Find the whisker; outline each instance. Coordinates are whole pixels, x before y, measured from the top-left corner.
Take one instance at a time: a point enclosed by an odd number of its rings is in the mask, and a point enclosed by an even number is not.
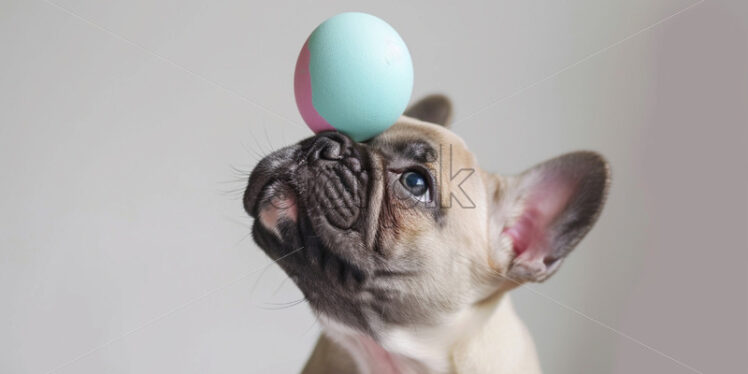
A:
[[[235,243],[235,246],[237,246],[241,244],[243,242],[248,238],[251,236],[252,232],[250,230],[248,233],[243,236],[242,237],[240,240]]]
[[[266,266],[261,272],[256,280],[250,290],[249,295],[250,300],[254,300],[255,292],[262,278],[265,274],[270,268],[270,266]]]
[[[285,302],[265,302],[264,304],[266,305],[279,306],[294,305],[299,303],[303,301],[301,300],[307,300],[303,297],[301,298],[296,300]]]
[[[315,317],[313,320],[312,324],[303,332],[301,336],[305,336],[307,334],[312,330],[315,325],[318,325],[319,321],[318,318]]]
[[[258,152],[256,148],[250,148],[243,140],[241,143],[243,148],[249,153],[251,153],[254,157],[254,159],[255,163],[260,161],[264,156],[264,155]],[[254,135],[250,137],[254,138]]]
[[[275,305],[271,307],[269,307],[255,304],[256,307],[266,310],[281,310],[291,308],[300,304],[307,301],[306,297],[301,299],[297,300],[287,303],[280,303],[276,304],[270,303],[264,303],[266,304]]]
[[[271,150],[271,153],[275,151],[276,147],[275,147],[270,139],[266,126],[264,126],[263,129],[264,135],[265,133],[265,138]]]
[[[273,264],[277,264],[282,260],[304,249],[304,246],[302,246],[282,256],[276,260],[269,263],[264,267],[257,279],[253,285],[250,290],[250,300],[252,300],[258,285],[261,279],[267,271]]]
[[[265,154],[266,155],[270,153],[268,152],[266,152],[262,146],[261,147],[257,139],[257,137],[253,133],[251,137],[255,145],[260,151],[262,155],[263,158]]]
[[[246,190],[245,186],[241,187],[239,187],[218,192],[223,196],[225,196],[231,199],[236,200],[242,199]]]
[[[282,280],[278,287],[275,290],[272,294],[271,296],[276,296],[288,280],[290,280],[290,277],[286,276],[286,278]]]

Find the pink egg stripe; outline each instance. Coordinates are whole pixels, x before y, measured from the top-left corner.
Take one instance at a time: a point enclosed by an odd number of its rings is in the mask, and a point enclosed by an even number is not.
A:
[[[313,132],[317,133],[328,130],[335,130],[316,110],[313,104],[312,95],[311,75],[309,69],[310,57],[310,53],[307,40],[303,46],[296,65],[294,85],[297,105],[302,117]]]

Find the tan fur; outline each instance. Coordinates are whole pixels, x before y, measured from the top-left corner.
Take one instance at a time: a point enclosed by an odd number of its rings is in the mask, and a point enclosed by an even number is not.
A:
[[[455,257],[448,252],[460,247],[458,260],[465,260],[466,266],[458,268],[458,274],[447,268],[450,264],[430,264],[435,269],[433,283],[442,281],[441,275],[453,274],[452,282],[462,285],[463,293],[474,304],[473,309],[465,312],[472,319],[483,321],[469,329],[472,333],[467,334],[445,328],[445,336],[438,339],[449,341],[446,348],[439,353],[446,364],[443,373],[532,373],[539,372],[532,342],[525,328],[515,314],[509,301],[500,295],[490,296],[495,289],[480,284],[494,276],[488,260],[488,231],[485,224],[488,220],[487,201],[494,196],[486,196],[485,173],[476,173],[479,169],[474,156],[459,137],[445,128],[403,116],[400,121],[372,143],[385,143],[394,139],[413,138],[426,139],[443,146],[443,157],[428,167],[439,170],[442,177],[462,168],[477,171],[461,185],[474,201],[475,208],[462,208],[453,201],[448,213],[447,226],[439,230],[427,220],[421,219],[415,210],[398,212],[407,222],[394,247],[401,246],[431,248],[436,252],[430,258],[440,260]],[[352,360],[349,354],[344,354],[336,342],[323,336],[303,373],[321,373],[350,372],[336,370]],[[456,187],[446,182],[446,178],[437,182],[440,189],[440,195],[448,197],[454,192]],[[488,296],[491,301],[479,302]],[[491,371],[495,368],[503,371]]]
[[[533,341],[526,327],[516,314],[508,295],[499,294],[484,302],[476,305],[476,315],[487,316],[480,328],[476,329],[474,334],[469,334],[454,344],[446,354],[449,361],[449,369],[443,373],[468,374],[500,374],[507,373],[540,374],[541,370]],[[302,373],[307,374],[340,373],[361,373],[355,367],[351,353],[323,333],[320,338]]]
[[[560,260],[548,264],[517,260],[512,238],[503,234],[503,229],[517,221],[527,202],[522,192],[523,184],[535,183],[542,168],[527,173],[530,177],[506,177],[482,171],[462,139],[444,127],[404,116],[388,130],[368,143],[375,149],[406,139],[423,139],[441,148],[439,159],[427,165],[438,177],[437,184],[442,203],[447,205],[442,223],[435,223],[424,211],[394,204],[388,218],[398,221],[397,232],[384,232],[382,238],[389,256],[395,259],[411,260],[417,255],[419,266],[427,271],[404,284],[398,283],[397,287],[405,287],[413,294],[422,296],[417,302],[429,306],[429,316],[416,318],[412,324],[401,326],[382,325],[377,328],[376,352],[383,353],[396,369],[382,369],[381,356],[371,353],[370,339],[321,315],[320,321],[325,331],[304,370],[306,374],[329,373],[373,373],[385,370],[387,374],[423,373],[488,374],[535,374],[541,372],[535,348],[527,329],[516,314],[506,293],[526,280],[541,281],[557,270]],[[609,171],[606,164],[598,155],[589,152],[567,155],[555,162],[547,163],[547,168],[567,167],[569,162],[586,164],[601,176],[604,185],[592,187],[607,189]],[[473,206],[463,206],[449,197],[461,193],[460,187],[467,193]],[[569,249],[585,234],[589,227],[582,227],[567,240]],[[468,178],[452,180],[449,176],[460,170],[473,171]],[[412,113],[422,113],[435,106],[432,101],[424,105],[418,103]],[[602,205],[602,200],[593,200],[601,206],[589,208],[593,223]],[[431,117],[447,120],[450,115],[439,112]]]

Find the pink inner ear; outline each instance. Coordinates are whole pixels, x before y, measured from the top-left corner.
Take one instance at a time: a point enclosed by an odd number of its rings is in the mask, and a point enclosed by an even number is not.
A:
[[[504,228],[503,233],[511,237],[513,244],[513,249],[517,255],[521,254],[527,250],[532,245],[540,242],[544,240],[541,229],[537,223],[537,214],[535,210],[531,210],[523,213],[517,221],[511,226]]]
[[[513,248],[516,254],[527,260],[541,260],[546,257],[551,247],[548,232],[549,227],[562,212],[567,205],[574,190],[574,183],[564,179],[560,176],[548,176],[527,188],[526,195],[521,215],[513,225],[504,228],[503,233],[509,236],[513,242]]]

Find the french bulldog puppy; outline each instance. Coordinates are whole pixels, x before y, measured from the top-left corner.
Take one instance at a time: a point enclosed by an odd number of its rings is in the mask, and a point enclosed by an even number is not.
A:
[[[594,224],[604,204],[610,178],[609,166],[599,154],[585,151],[566,154],[537,165],[516,176],[503,176],[482,170],[462,139],[446,128],[452,109],[446,97],[435,95],[418,102],[391,128],[367,142],[357,143],[339,132],[324,132],[275,152],[261,160],[251,174],[243,201],[245,209],[254,218],[253,237],[258,244],[298,285],[324,330],[302,373],[465,373],[476,374],[541,373],[534,346],[527,329],[515,313],[507,292],[525,282],[542,282],[551,275]]]

